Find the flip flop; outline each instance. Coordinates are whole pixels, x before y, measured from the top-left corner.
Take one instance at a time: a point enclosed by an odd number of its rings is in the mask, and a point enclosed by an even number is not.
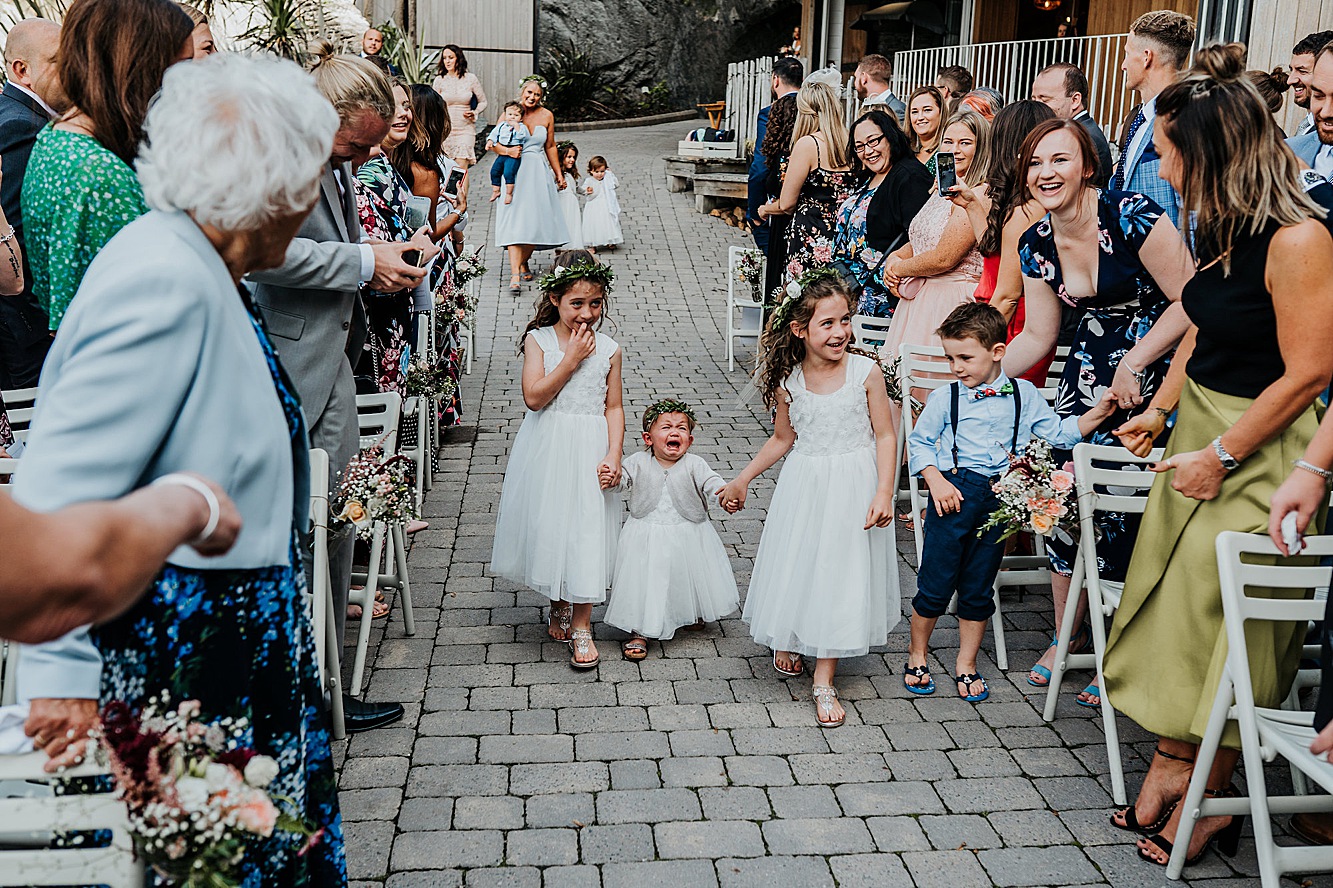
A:
[[[966,702],[977,703],[985,701],[989,696],[989,688],[986,679],[978,673],[959,674],[955,679],[956,684],[960,686],[960,697]],[[971,685],[981,682],[983,687],[981,692],[976,694],[966,694],[961,691],[970,690]]]
[[[648,652],[648,647],[647,640],[641,636],[634,636],[622,644],[622,656],[627,660],[636,662],[644,660],[647,656]]]
[[[935,683],[927,666],[911,667],[909,663],[904,663],[903,681],[904,687],[910,692],[917,695],[932,695],[936,689]],[[908,676],[920,679],[925,678],[929,680],[924,684],[909,684],[907,680]]]
[[[777,651],[773,651],[773,664],[774,668],[779,674],[789,677],[795,677],[803,674],[803,658],[798,654],[791,654],[789,651],[789,661],[794,661],[796,667],[794,671],[781,668],[778,664],[777,659]]]
[[[588,670],[597,667],[600,662],[600,655],[595,656],[592,660],[581,661],[577,658],[579,654],[586,654],[590,650],[594,650],[591,631],[586,629],[573,629],[568,644],[571,652],[570,665],[577,670]]]

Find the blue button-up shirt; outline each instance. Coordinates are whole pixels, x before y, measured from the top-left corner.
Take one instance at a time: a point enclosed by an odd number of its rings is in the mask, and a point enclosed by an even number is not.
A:
[[[994,382],[971,389],[955,383],[932,392],[908,439],[909,470],[916,475],[929,465],[946,472],[953,468],[953,436],[950,417],[950,387],[959,385],[958,466],[988,476],[1000,474],[1008,467],[1014,428],[1014,399],[1011,394],[974,399],[975,391],[987,388],[999,390],[1009,383],[1021,387],[1021,415],[1019,419],[1017,441],[1020,449],[1034,438],[1041,438],[1057,448],[1070,449],[1083,439],[1079,431],[1077,415],[1060,419],[1032,383],[1021,379],[1012,382],[1003,372]]]

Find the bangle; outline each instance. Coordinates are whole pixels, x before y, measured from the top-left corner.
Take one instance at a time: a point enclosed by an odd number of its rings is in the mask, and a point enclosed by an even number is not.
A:
[[[1333,482],[1333,471],[1319,467],[1303,459],[1296,459],[1293,463],[1294,467],[1319,476],[1327,485]]]
[[[14,225],[10,225],[6,234],[0,235],[0,243],[7,243],[16,237]]]
[[[186,487],[199,493],[206,501],[209,511],[209,516],[203,531],[191,542],[200,543],[207,541],[215,531],[220,521],[220,504],[214,492],[205,484],[197,478],[183,473],[170,473],[154,480],[150,486],[172,485]]]

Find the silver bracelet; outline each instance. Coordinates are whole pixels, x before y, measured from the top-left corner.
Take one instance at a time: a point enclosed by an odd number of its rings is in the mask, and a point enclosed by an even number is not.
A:
[[[1333,470],[1321,468],[1303,459],[1296,459],[1293,463],[1294,467],[1319,476],[1327,485],[1333,484]]]
[[[209,516],[205,527],[199,536],[192,543],[201,543],[207,541],[215,531],[220,521],[220,504],[214,492],[205,484],[197,478],[183,473],[170,473],[154,480],[150,486],[172,485],[186,487],[199,493],[205,500],[209,509]]]
[[[16,235],[14,226],[10,225],[6,234],[0,235],[0,243],[6,243],[14,239]]]

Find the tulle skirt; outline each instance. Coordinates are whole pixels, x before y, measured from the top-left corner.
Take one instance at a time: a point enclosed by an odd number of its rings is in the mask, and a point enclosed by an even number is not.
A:
[[[582,228],[583,239],[585,244],[592,247],[615,245],[623,242],[623,235],[618,216],[610,211],[609,204],[605,197],[589,199],[584,208]]]
[[[657,523],[630,517],[621,531],[612,592],[604,620],[611,625],[655,639],[671,639],[677,629],[701,620],[711,622],[736,611],[740,603],[733,569],[715,528],[708,522]]]
[[[596,469],[606,453],[608,440],[605,416],[558,413],[549,409],[527,413],[511,450],[501,493],[491,564],[492,574],[529,587],[553,601],[603,603],[612,577],[621,512],[619,493],[600,490]]]
[[[576,185],[571,178],[569,185],[564,190],[557,193],[557,199],[563,213],[566,227],[570,240],[563,245],[564,249],[572,250],[583,249],[585,245],[582,233],[581,211],[576,191]]]
[[[807,455],[795,449],[787,455],[766,519],[743,612],[754,640],[772,649],[796,652],[808,657],[837,658],[865,655],[871,646],[884,644],[902,614],[893,527],[862,529],[878,483],[874,448],[864,447],[841,455]]]

